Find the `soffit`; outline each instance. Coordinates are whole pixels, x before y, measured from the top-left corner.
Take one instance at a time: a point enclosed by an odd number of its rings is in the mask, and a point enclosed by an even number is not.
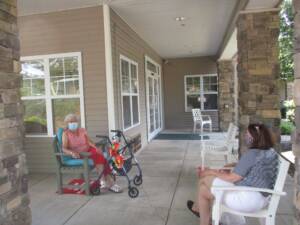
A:
[[[237,1],[235,0],[190,0],[186,1],[182,0],[114,0],[110,3],[114,11],[118,14],[160,55],[164,58],[173,58],[199,56],[215,55],[219,48]],[[184,21],[179,22],[174,19],[182,16],[186,18]]]

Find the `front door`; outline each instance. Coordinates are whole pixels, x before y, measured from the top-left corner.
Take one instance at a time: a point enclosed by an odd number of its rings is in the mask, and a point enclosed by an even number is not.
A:
[[[159,66],[149,59],[146,58],[146,83],[147,109],[147,113],[148,135],[148,140],[150,141],[156,135],[160,132],[162,127],[161,116],[161,105],[160,76],[160,70]]]

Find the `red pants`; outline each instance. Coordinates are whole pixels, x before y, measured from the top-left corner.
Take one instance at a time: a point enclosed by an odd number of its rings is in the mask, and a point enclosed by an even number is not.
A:
[[[89,153],[91,153],[90,157],[89,157],[93,162],[95,166],[99,165],[103,165],[104,166],[104,170],[103,173],[105,176],[111,173],[111,170],[109,166],[107,161],[104,156],[100,153],[99,152],[96,148],[92,147],[91,146],[88,150]]]

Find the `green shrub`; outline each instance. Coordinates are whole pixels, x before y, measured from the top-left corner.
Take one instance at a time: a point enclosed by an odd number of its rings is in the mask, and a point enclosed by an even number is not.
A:
[[[24,118],[24,122],[28,122],[42,124],[40,125],[47,126],[47,124],[46,120],[37,116],[32,116],[30,117],[29,117],[25,119]]]
[[[293,100],[288,100],[284,101],[284,107],[285,107],[287,111],[286,110],[286,114],[288,121],[294,124],[295,124],[295,104]]]
[[[292,122],[285,120],[281,120],[280,128],[282,136],[283,135],[290,135],[295,128],[294,124]]]

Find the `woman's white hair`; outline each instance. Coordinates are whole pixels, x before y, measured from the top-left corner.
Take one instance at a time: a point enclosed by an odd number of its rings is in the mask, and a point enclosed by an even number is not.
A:
[[[68,123],[70,121],[76,119],[74,120],[78,121],[78,118],[76,114],[70,114],[66,115],[66,116],[64,120],[65,123]]]

